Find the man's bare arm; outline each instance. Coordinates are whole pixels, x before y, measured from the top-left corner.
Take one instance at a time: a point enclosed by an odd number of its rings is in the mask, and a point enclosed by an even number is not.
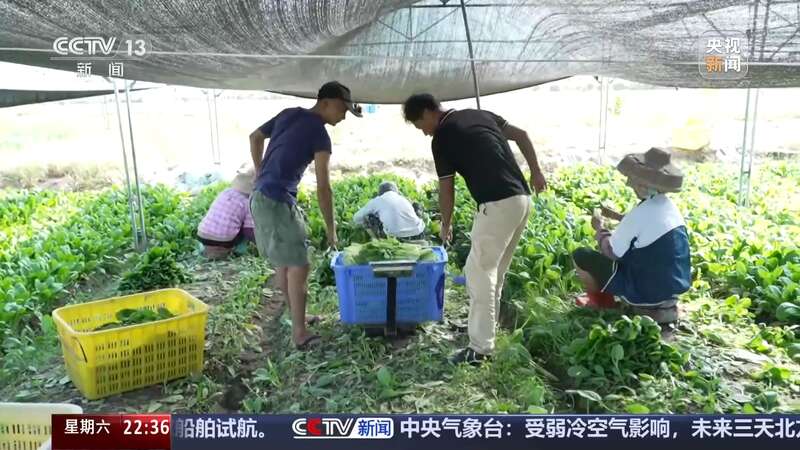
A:
[[[264,143],[267,138],[258,128],[249,135],[251,157],[254,164],[256,175],[259,171],[264,155]]]
[[[314,156],[317,187],[317,194],[319,206],[326,225],[326,232],[329,245],[333,247],[337,246],[338,242],[334,218],[333,199],[332,189],[330,184],[329,167],[330,153],[323,151],[317,151]]]
[[[534,147],[526,131],[510,124],[508,124],[503,128],[503,132],[506,138],[515,142],[519,148],[526,160],[531,172],[531,186],[536,192],[540,192],[546,188],[546,182],[538,162]]]
[[[451,233],[452,227],[452,217],[454,209],[455,199],[454,176],[444,177],[439,179],[439,203],[441,218],[441,237],[443,242],[449,241],[452,237]]]

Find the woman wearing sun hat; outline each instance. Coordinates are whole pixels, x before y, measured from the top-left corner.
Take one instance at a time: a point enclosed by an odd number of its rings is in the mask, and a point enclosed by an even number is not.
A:
[[[600,210],[595,212],[591,221],[600,252],[581,247],[572,254],[578,275],[587,293],[577,299],[577,305],[599,309],[615,307],[615,295],[634,308],[635,313],[649,315],[661,323],[677,320],[677,296],[687,291],[691,283],[690,252],[687,231],[683,217],[678,209],[666,194],[680,191],[683,179],[682,171],[672,164],[670,153],[660,148],[652,148],[644,153],[626,155],[616,168],[628,178],[627,183],[642,201],[623,217],[613,232],[606,229]],[[608,212],[606,216],[614,216],[613,212]]]
[[[215,199],[204,218],[199,224],[197,233],[198,239],[205,245],[205,254],[208,258],[215,259],[228,256],[235,246],[245,239],[254,242],[254,224],[250,209],[249,197],[254,187],[254,169],[250,168],[249,170],[239,170],[231,183],[231,187],[221,192]]]

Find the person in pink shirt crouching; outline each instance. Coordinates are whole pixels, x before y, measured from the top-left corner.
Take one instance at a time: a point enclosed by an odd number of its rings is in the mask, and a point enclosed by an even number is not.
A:
[[[228,257],[236,246],[244,240],[255,242],[254,229],[254,224],[250,209],[250,202],[249,198],[254,186],[254,171],[252,169],[245,171],[239,171],[233,180],[230,187],[221,192],[213,202],[205,216],[198,226],[197,237],[204,245],[204,255],[210,259],[222,259]]]

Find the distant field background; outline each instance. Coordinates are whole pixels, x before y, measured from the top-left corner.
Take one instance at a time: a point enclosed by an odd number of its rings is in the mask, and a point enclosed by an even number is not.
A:
[[[645,150],[652,146],[669,146],[706,138],[712,155],[725,161],[738,162],[741,147],[746,90],[710,90],[655,88],[614,79],[609,96],[607,151],[601,156],[598,150],[599,84],[593,77],[578,77],[532,88],[482,98],[482,106],[506,117],[511,123],[527,129],[545,166],[552,167],[591,160],[613,163],[625,153]],[[247,134],[287,106],[311,106],[314,101],[251,91],[217,91],[217,115],[219,122],[220,164],[213,164],[208,99],[202,89],[167,87],[132,93],[133,127],[141,177],[148,181],[170,181],[176,174],[218,172],[229,178],[236,167],[249,161]],[[3,186],[58,186],[66,182],[77,188],[120,178],[122,164],[119,132],[113,96],[0,109],[0,160]],[[425,181],[433,178],[429,139],[403,121],[399,105],[378,105],[362,119],[349,118],[330,130],[334,146],[332,165],[335,175],[353,171],[390,170]],[[760,92],[756,145],[759,154],[800,152],[800,89],[765,89]],[[473,99],[447,103],[454,108],[475,107]],[[125,117],[125,103],[120,104]]]

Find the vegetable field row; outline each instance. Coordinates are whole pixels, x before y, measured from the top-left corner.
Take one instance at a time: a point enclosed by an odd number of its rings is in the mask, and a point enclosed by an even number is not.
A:
[[[580,165],[548,175],[549,190],[533,199],[534,209],[513,261],[505,286],[497,355],[480,369],[451,368],[444,361],[462,335],[452,330],[467,317],[465,289],[448,283],[444,324],[432,324],[401,349],[366,336],[333,320],[323,322],[320,332],[333,342],[322,353],[282,351],[257,359],[263,366],[252,374],[241,375],[233,369],[246,347],[234,324],[243,319],[227,313],[234,310],[250,315],[259,308],[261,271],[250,257],[231,261],[252,279],[247,289],[212,310],[210,351],[224,353],[224,358],[210,362],[208,368],[225,368],[248,386],[242,409],[255,412],[316,411],[535,412],[766,412],[800,410],[800,334],[800,164],[773,163],[760,166],[748,209],[738,207],[736,169],[704,164],[687,168],[685,191],[672,196],[686,218],[692,249],[692,289],[680,299],[684,317],[673,341],[663,341],[658,326],[646,318],[613,312],[598,313],[574,308],[572,299],[579,289],[570,255],[577,247],[594,245],[589,212],[601,202],[625,212],[637,201],[614,169]],[[12,340],[23,327],[47,326],[46,316],[56,305],[71,301],[74,291],[93,275],[124,266],[117,287],[124,292],[185,283],[194,276],[180,260],[198,249],[194,234],[198,222],[222,186],[216,184],[194,198],[162,186],[148,187],[144,193],[149,235],[154,246],[144,254],[131,253],[126,197],[118,190],[57,195],[50,193],[5,193],[0,201],[16,205],[0,217],[0,232],[16,235],[13,244],[0,244],[0,332]],[[368,240],[367,232],[351,224],[353,213],[375,195],[381,180],[395,180],[405,196],[425,206],[428,238],[436,243],[439,230],[436,185],[421,186],[391,174],[337,180],[332,188],[341,247]],[[307,213],[314,249],[310,305],[312,312],[337,316],[338,303],[325,242],[324,226],[313,191],[300,191],[300,203]],[[469,251],[469,233],[475,208],[463,182],[458,179],[453,242],[448,249],[450,275],[458,275]],[[289,339],[286,323],[267,339],[279,348]],[[210,393],[201,396],[210,408]],[[346,393],[336,386],[349,385]]]

